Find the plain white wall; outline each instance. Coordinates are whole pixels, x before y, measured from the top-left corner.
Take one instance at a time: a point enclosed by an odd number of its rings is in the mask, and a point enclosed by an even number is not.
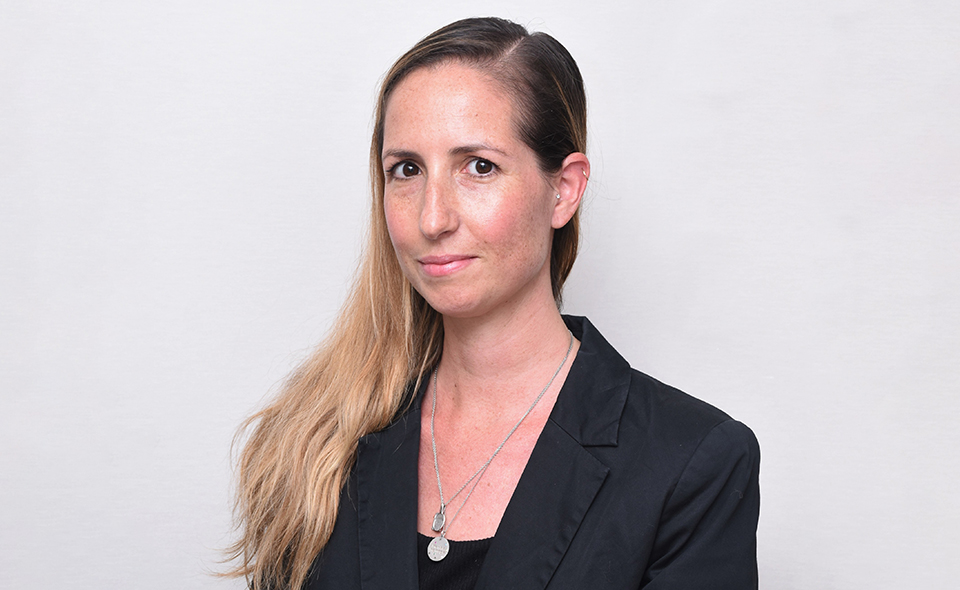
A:
[[[420,37],[448,21],[479,13],[506,16],[557,36],[578,59],[588,87],[593,174],[586,205],[584,250],[567,289],[566,311],[588,316],[636,367],[721,407],[756,430],[762,447],[761,587],[770,589],[953,588],[960,573],[960,203],[960,4],[954,1],[659,2],[490,1],[481,6],[445,3],[111,1],[6,3],[0,8],[0,546],[0,588],[240,588],[206,575],[230,537],[230,442],[233,431],[323,334],[338,307],[356,263],[367,206],[366,157],[375,84],[390,63]]]

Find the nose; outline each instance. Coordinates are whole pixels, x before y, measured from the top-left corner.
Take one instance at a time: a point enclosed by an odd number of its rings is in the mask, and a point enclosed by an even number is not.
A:
[[[435,240],[458,229],[459,217],[456,211],[456,198],[455,189],[451,184],[450,179],[440,178],[435,180],[431,179],[426,182],[422,209],[420,213],[419,227],[423,235],[429,239]]]

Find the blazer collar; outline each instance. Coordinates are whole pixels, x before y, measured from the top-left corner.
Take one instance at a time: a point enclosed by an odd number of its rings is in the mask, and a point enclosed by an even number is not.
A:
[[[502,519],[478,579],[477,590],[500,588],[543,588],[549,582],[608,472],[608,468],[583,447],[617,445],[620,419],[629,389],[630,372],[628,364],[584,317],[563,316],[568,327],[582,345]],[[417,560],[417,481],[421,410],[420,402],[429,380],[425,378],[409,410],[384,430],[361,439],[357,458],[358,524],[362,590],[416,590],[418,585]]]
[[[550,419],[583,446],[616,446],[621,416],[626,402],[630,381],[630,366],[585,317],[573,316],[564,316],[564,322],[581,344],[574,363],[570,370],[553,409]]]

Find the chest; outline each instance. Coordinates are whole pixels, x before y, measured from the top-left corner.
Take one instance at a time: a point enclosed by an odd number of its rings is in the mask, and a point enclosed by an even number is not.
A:
[[[469,540],[489,538],[495,535],[500,522],[527,464],[548,416],[548,412],[536,412],[527,417],[511,435],[512,424],[502,424],[497,427],[485,428],[436,423],[437,433],[432,433],[428,414],[421,423],[418,463],[418,531],[429,536],[438,535],[432,528],[435,516],[441,510],[441,488],[446,528],[445,536],[452,540]]]

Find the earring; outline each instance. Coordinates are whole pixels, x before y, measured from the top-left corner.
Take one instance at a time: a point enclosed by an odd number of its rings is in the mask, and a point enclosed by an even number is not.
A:
[[[561,198],[560,194],[557,194],[556,197],[557,201],[558,200]]]

